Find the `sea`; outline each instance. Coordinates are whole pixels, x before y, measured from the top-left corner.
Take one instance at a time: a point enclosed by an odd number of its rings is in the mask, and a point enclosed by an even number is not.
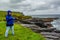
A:
[[[31,15],[33,19],[34,18],[60,18],[60,15]]]

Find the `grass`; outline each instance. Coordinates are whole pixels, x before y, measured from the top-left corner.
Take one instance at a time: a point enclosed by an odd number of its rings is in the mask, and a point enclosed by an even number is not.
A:
[[[14,26],[15,34],[14,36],[11,35],[11,31],[9,31],[9,35],[8,38],[5,38],[4,33],[5,35],[6,26],[6,22],[2,21],[1,23],[0,21],[0,40],[45,40],[45,39],[42,35],[32,32],[33,31],[27,28],[22,26],[23,25],[17,24],[15,22]]]
[[[20,20],[21,20],[24,19],[22,20],[32,18],[31,16],[26,16],[21,12],[16,12],[12,11],[12,16],[18,18]],[[7,11],[0,11],[0,21],[7,20],[5,18],[7,14]]]
[[[7,15],[7,11],[0,11],[0,20],[4,20],[6,15]],[[19,12],[12,12],[12,15],[19,16],[23,16],[23,13]]]

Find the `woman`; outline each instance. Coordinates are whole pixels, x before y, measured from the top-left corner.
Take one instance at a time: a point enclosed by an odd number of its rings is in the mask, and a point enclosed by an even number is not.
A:
[[[14,25],[13,27],[15,18],[12,17],[12,12],[9,10],[8,10],[6,18],[6,28],[5,37],[9,37],[8,36],[9,29],[11,29],[13,36],[14,34]]]

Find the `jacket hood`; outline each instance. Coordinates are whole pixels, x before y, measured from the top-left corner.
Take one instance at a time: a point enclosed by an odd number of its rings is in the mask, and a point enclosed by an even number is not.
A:
[[[7,15],[11,15],[8,13],[12,13],[11,12],[9,9],[7,12]]]

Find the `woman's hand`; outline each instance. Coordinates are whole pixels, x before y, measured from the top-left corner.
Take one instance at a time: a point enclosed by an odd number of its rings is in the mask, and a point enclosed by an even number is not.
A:
[[[17,16],[15,19],[16,20],[18,20]]]

